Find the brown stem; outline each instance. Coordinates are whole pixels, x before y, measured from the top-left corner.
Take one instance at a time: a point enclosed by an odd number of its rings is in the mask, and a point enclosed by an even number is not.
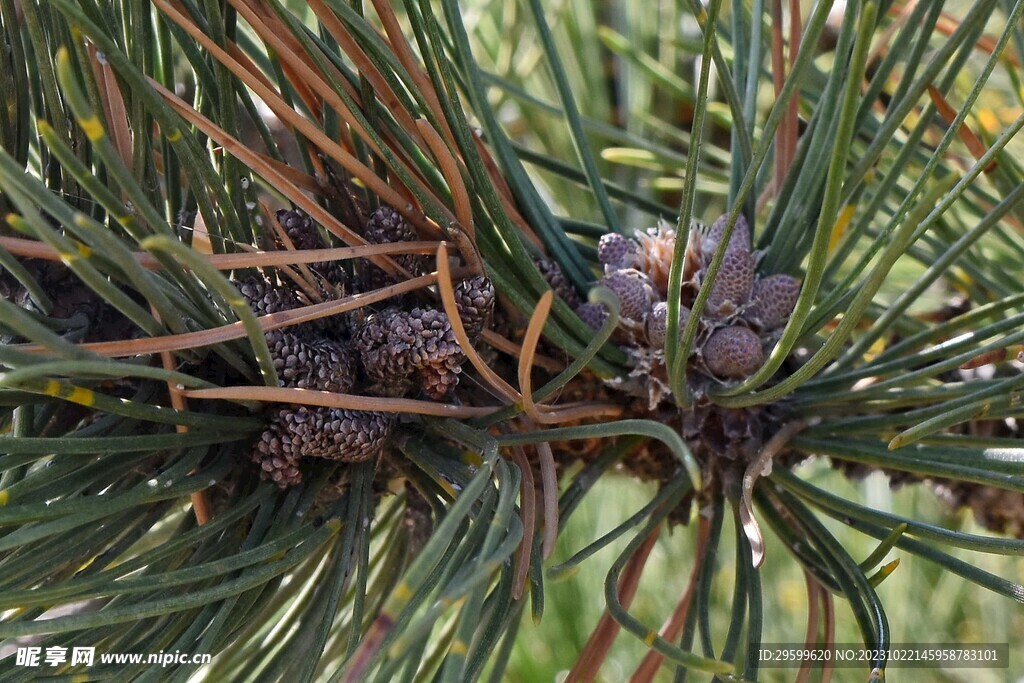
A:
[[[673,613],[662,628],[660,634],[663,639],[670,641],[676,640],[681,636],[703,564],[707,542],[710,535],[710,519],[701,516],[700,520],[696,545],[694,565],[687,585]],[[664,655],[656,650],[650,650],[647,654],[630,679],[630,683],[648,683],[653,680],[664,660]]]
[[[594,680],[610,649],[621,627],[611,614],[606,610],[565,680],[566,683],[588,683]],[[638,588],[644,567],[653,549],[662,527],[658,526],[648,536],[631,557],[619,581],[618,590],[619,602],[625,610],[629,608]]]

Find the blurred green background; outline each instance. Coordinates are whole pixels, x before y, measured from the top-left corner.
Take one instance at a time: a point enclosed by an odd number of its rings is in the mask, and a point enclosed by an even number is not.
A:
[[[939,682],[1003,683],[1024,681],[1024,615],[1016,604],[898,549],[890,552],[884,561],[901,560],[895,571],[877,589],[886,606],[894,643],[971,642],[1009,642],[1011,652],[1011,669],[892,669],[885,680],[910,683]],[[610,564],[629,540],[624,537],[584,562],[570,580],[546,583],[544,618],[538,626],[525,617],[505,680],[519,682],[559,681],[565,677],[603,612],[603,583]],[[876,474],[856,483],[830,468],[826,460],[817,460],[803,465],[800,473],[822,488],[878,509],[970,532],[983,533],[966,511],[953,515],[935,493],[925,486],[908,486],[892,492],[884,475]],[[670,615],[686,586],[694,562],[695,528],[692,524],[662,535],[648,562],[631,613],[656,629]],[[769,531],[766,535],[767,558],[761,570],[765,617],[763,642],[802,643],[807,619],[807,592],[802,571]],[[588,542],[616,526],[650,499],[651,488],[623,477],[607,477],[600,481],[571,519],[551,561],[560,563]],[[735,566],[735,547],[728,517],[722,535],[712,607],[717,648],[721,647],[727,630]],[[648,650],[641,641],[621,632],[602,670],[600,681],[614,683],[627,680]],[[951,547],[948,552],[1012,581],[1024,581],[1024,563],[1019,558],[963,552]],[[877,547],[877,541],[825,517],[825,523],[856,559],[864,559]],[[861,638],[853,617],[844,600],[835,599],[836,643],[859,643]],[[792,683],[797,669],[763,669],[758,680],[765,682]],[[863,670],[836,669],[831,680],[839,682],[867,680]],[[662,666],[657,681],[673,681],[674,670]],[[690,672],[687,681],[710,681],[711,675]]]

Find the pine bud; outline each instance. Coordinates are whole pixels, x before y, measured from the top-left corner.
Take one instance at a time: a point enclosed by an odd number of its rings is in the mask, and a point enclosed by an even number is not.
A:
[[[370,244],[390,244],[417,240],[418,236],[402,215],[389,206],[381,205],[368,219],[364,236]],[[366,291],[377,289],[394,284],[394,279],[374,264],[366,262],[363,273],[363,284]],[[421,275],[424,269],[424,256],[413,254],[393,255],[394,262],[415,277]]]
[[[726,250],[741,250],[750,253],[752,248],[750,230],[745,217],[741,213],[737,218]],[[708,262],[712,258],[723,236],[729,215],[722,215],[713,223],[704,239],[703,250]]]
[[[262,478],[270,480],[277,484],[281,489],[300,483],[302,479],[302,474],[298,467],[298,455],[291,450],[291,439],[282,434],[283,423],[275,414],[275,418],[261,436],[254,446],[250,458],[259,465]]]
[[[417,237],[414,231],[401,214],[391,207],[386,205],[381,205],[373,213],[367,222],[365,237],[370,243],[381,244],[397,243],[405,241],[415,241]]]
[[[284,330],[273,330],[266,335],[268,345],[281,386],[312,389],[340,393],[348,393],[353,387],[355,375],[354,359],[349,351],[340,343],[325,339],[307,343],[302,337]]]
[[[601,237],[598,243],[598,260],[606,266],[606,270],[616,270],[626,268],[637,268],[640,262],[641,254],[641,247],[637,242],[617,233],[607,233]]]
[[[744,316],[748,320],[758,325],[765,330],[772,330],[782,326],[787,322],[795,306],[801,287],[801,282],[792,276],[783,274],[776,274],[759,279],[754,285],[751,300],[751,304]]]
[[[296,250],[311,250],[327,248],[329,246],[323,239],[311,217],[299,209],[289,210],[283,209],[276,212],[276,218],[288,236]],[[348,275],[341,262],[333,261],[324,261],[309,264],[309,268],[319,274],[331,285],[336,288],[343,287],[348,284]]]
[[[276,481],[295,479],[291,467],[296,467],[302,457],[318,457],[346,462],[363,462],[379,453],[394,424],[394,415],[384,413],[301,405],[288,406],[277,411],[262,438],[257,442],[254,457],[268,475]],[[281,472],[280,477],[274,478],[273,472]]]
[[[466,357],[456,339],[449,320],[444,312],[433,309],[416,308],[409,312],[410,326],[415,336],[410,353],[412,365],[420,371],[421,388],[431,398],[440,399],[458,384],[461,366]]]
[[[709,370],[717,376],[734,379],[745,378],[760,368],[764,361],[764,356],[759,336],[748,328],[736,326],[719,328],[709,337],[702,350],[703,358]]]
[[[353,345],[359,356],[366,374],[372,385],[370,389],[373,393],[384,396],[397,397],[404,396],[412,386],[412,376],[415,370],[412,366],[409,357],[414,336],[406,313],[395,308],[388,308],[382,312],[369,315],[358,328],[353,337]]]
[[[707,304],[707,314],[713,318],[724,318],[733,314],[750,299],[755,277],[755,265],[753,256],[747,251],[740,248],[730,248],[725,255],[712,287]]]
[[[607,287],[615,293],[620,303],[620,316],[638,322],[643,322],[650,310],[655,297],[648,277],[643,273],[634,269],[625,269],[616,271],[606,275],[598,283]]]
[[[287,288],[274,285],[269,279],[258,277],[251,277],[236,284],[242,295],[247,301],[256,315],[260,316],[297,308],[302,305],[293,291]]]
[[[668,307],[667,302],[658,302],[654,306],[647,320],[646,333],[649,346],[655,349],[660,349],[664,347],[666,339],[667,331]],[[679,315],[679,329],[681,330],[686,324],[689,318],[690,313],[690,309],[681,305]]]

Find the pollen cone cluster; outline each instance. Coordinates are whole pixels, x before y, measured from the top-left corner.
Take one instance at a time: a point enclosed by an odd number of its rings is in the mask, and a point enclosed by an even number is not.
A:
[[[265,335],[280,386],[336,393],[443,400],[457,384],[465,356],[443,309],[397,302],[382,309],[339,320],[325,319],[270,331]],[[259,466],[263,476],[284,488],[301,482],[303,458],[320,458],[352,463],[379,457],[396,421],[393,413],[292,404],[277,407],[270,413],[268,427],[253,446],[252,458]],[[458,281],[455,290],[460,318],[472,342],[490,325],[495,299],[494,287],[485,276]],[[239,290],[257,315],[263,316],[300,307],[304,301],[297,289],[264,276],[251,276],[237,283]],[[367,239],[375,244],[416,239],[402,217],[390,207],[380,207],[367,222]],[[326,246],[312,221],[301,212],[281,210],[276,216],[295,249],[318,249]],[[347,285],[347,273],[338,262],[314,263],[315,269],[334,288],[326,293],[342,296]],[[359,289],[391,283],[383,270],[369,263],[360,263]],[[415,275],[423,269],[422,256],[396,256],[400,265]]]
[[[597,283],[613,291],[619,302],[619,325],[613,338],[630,355],[634,368],[628,377],[613,380],[614,386],[638,398],[633,410],[640,416],[656,415],[678,429],[705,470],[705,476],[713,487],[736,488],[743,471],[780,419],[782,408],[778,406],[728,410],[712,403],[708,396],[711,388],[741,381],[758,371],[765,362],[765,353],[794,309],[801,283],[790,275],[757,273],[757,253],[753,251],[749,227],[741,215],[727,239],[725,215],[709,227],[697,226],[691,232],[683,263],[679,329],[685,328],[691,319],[691,307],[703,288],[708,288],[706,304],[696,324],[696,334],[687,365],[687,384],[693,405],[681,411],[668,404],[671,395],[665,363],[665,347],[677,341],[667,338],[669,274],[677,233],[666,222],[630,238],[616,233],[603,236],[598,245],[598,257],[605,271]],[[668,477],[675,457],[655,445],[643,451],[628,464],[640,477]],[[584,303],[575,309],[583,321],[597,329],[610,315],[602,304]],[[720,246],[722,250],[721,264],[713,280],[708,272]]]

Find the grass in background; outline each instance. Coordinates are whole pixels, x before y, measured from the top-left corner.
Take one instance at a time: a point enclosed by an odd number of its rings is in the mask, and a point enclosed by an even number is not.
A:
[[[883,603],[893,606],[888,613],[893,643],[1011,643],[1011,669],[892,669],[886,679],[903,683],[1004,683],[1024,678],[1020,634],[1024,632],[1024,614],[1015,605],[985,589],[898,549],[889,552],[883,563],[899,558],[901,564],[877,589]],[[547,583],[545,615],[540,625],[524,619],[505,681],[531,683],[560,680],[572,666],[604,609],[602,588],[609,565],[629,541],[624,537],[586,560],[569,579]],[[985,533],[965,511],[953,516],[934,492],[920,485],[891,490],[884,475],[874,474],[861,482],[852,482],[820,460],[805,464],[799,473],[816,485],[844,498],[864,501],[869,507],[917,519],[923,519],[967,533]],[[630,611],[647,624],[656,628],[670,614],[688,582],[694,559],[695,529],[691,523],[659,538]],[[775,537],[767,534],[767,559],[761,570],[765,615],[763,642],[802,644],[806,626],[807,594],[803,574]],[[598,483],[562,533],[552,563],[562,562],[586,543],[615,527],[650,499],[654,488],[623,477],[607,477]],[[711,603],[715,641],[719,646],[726,636],[735,570],[735,545],[726,520]],[[598,679],[606,683],[625,681],[649,650],[639,639],[620,633]],[[1024,582],[1024,564],[1017,558],[950,549],[950,554],[1012,581]],[[866,558],[877,546],[877,541],[826,517],[826,525],[856,559]],[[860,643],[860,633],[845,601],[836,598],[836,643]],[[762,669],[758,679],[761,683],[792,683],[797,669]],[[864,680],[861,669],[837,669],[832,681]],[[663,665],[658,681],[673,681],[674,669]],[[710,675],[691,672],[687,680],[710,681]]]

